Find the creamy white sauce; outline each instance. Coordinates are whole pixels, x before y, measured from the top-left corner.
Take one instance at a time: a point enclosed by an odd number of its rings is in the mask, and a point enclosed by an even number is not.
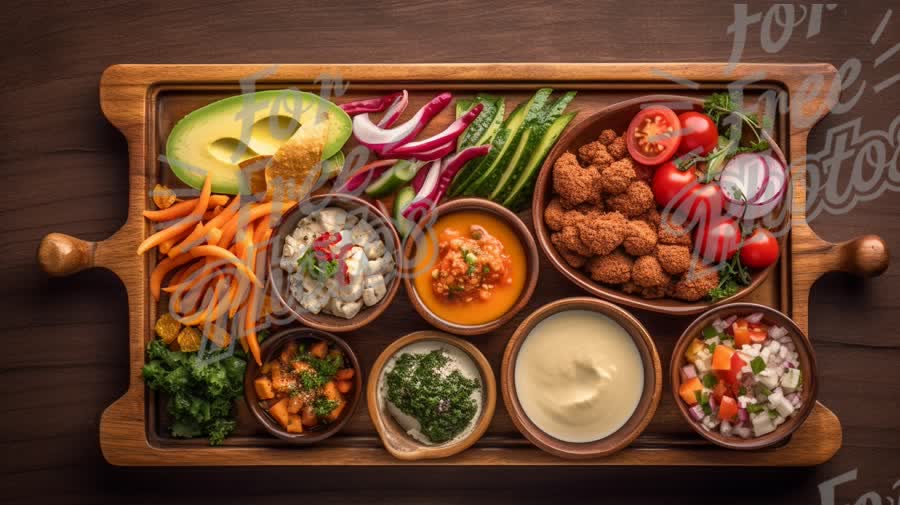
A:
[[[417,419],[404,413],[388,399],[386,376],[394,367],[399,356],[405,353],[417,355],[422,354],[427,354],[435,350],[443,350],[450,360],[440,371],[442,375],[447,376],[457,369],[465,378],[478,380],[480,387],[472,393],[471,398],[476,402],[476,414],[465,429],[452,439],[440,445],[452,444],[471,433],[481,415],[483,407],[484,396],[483,392],[484,382],[478,367],[468,354],[455,346],[435,341],[418,341],[397,351],[386,363],[379,378],[379,383],[377,391],[377,400],[383,411],[389,413],[393,418],[406,432],[410,437],[421,443],[428,445],[439,445],[430,441],[426,435],[421,432],[421,425]]]
[[[538,428],[559,440],[576,443],[591,442],[607,437],[623,426],[634,412],[641,397],[644,385],[642,360],[636,345],[628,332],[612,319],[602,314],[584,310],[571,310],[555,314],[538,323],[526,337],[516,358],[515,385],[518,399],[526,415]]]

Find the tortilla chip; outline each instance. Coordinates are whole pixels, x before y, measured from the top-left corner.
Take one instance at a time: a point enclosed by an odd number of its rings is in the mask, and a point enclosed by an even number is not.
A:
[[[152,200],[158,209],[166,209],[172,206],[176,201],[176,194],[172,189],[157,183],[152,192]]]
[[[266,167],[272,158],[271,156],[256,156],[239,163],[240,168],[247,180],[249,188],[249,192],[254,195],[264,195],[267,191],[266,176],[265,171]]]
[[[195,352],[199,351],[201,342],[201,333],[197,328],[191,327],[184,327],[178,335],[177,340],[181,352]]]
[[[181,323],[168,313],[166,313],[158,318],[154,327],[156,335],[167,345],[172,343],[176,338],[182,327]]]
[[[265,169],[265,177],[267,189],[267,200],[283,201],[287,200],[298,201],[307,196],[317,181],[322,171],[321,162],[323,152],[329,129],[329,123],[327,116],[323,116],[318,120],[301,126],[274,154]]]

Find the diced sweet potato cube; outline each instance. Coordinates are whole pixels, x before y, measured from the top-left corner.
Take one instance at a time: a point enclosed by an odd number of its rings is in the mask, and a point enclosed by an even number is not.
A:
[[[296,342],[291,342],[287,344],[280,354],[279,359],[282,363],[287,364],[296,356],[297,346]]]
[[[286,429],[288,424],[289,418],[289,414],[287,410],[288,399],[285,398],[278,402],[274,405],[269,408],[269,413],[282,427]]]
[[[269,375],[272,369],[273,365],[274,364],[270,361],[264,364],[260,369],[260,373],[264,375]]]
[[[350,392],[353,386],[352,382],[348,380],[344,381],[336,381],[337,390],[341,393],[345,394]]]
[[[316,415],[314,410],[311,405],[307,405],[302,408],[301,413],[301,420],[303,425],[308,427],[312,427],[318,425],[318,419]]]
[[[307,362],[301,361],[294,361],[291,365],[294,370],[298,373],[306,371],[310,371],[314,369],[310,366]]]
[[[338,400],[338,406],[333,410],[326,416],[329,422],[333,422],[337,420],[340,416],[346,404],[346,402],[342,400]]]
[[[334,378],[339,381],[346,381],[352,379],[354,376],[355,371],[351,368],[347,368],[349,369],[344,369],[338,370]]]
[[[288,402],[287,411],[291,414],[295,414],[299,413],[303,406],[304,402],[302,398],[298,395],[296,396],[291,396]]]
[[[303,428],[302,422],[300,416],[295,414],[291,414],[288,418],[288,422],[286,428],[289,433],[303,433]]]
[[[310,354],[315,357],[320,359],[324,359],[326,357],[328,349],[327,343],[323,341],[318,341],[310,347]]]
[[[273,365],[271,372],[271,377],[273,388],[276,392],[286,393],[293,387],[296,385],[296,379],[286,372],[278,365]]]
[[[329,381],[323,388],[322,393],[328,400],[337,401],[341,401],[342,397],[334,381]]]
[[[256,394],[258,399],[262,400],[266,400],[274,398],[275,394],[273,389],[271,380],[267,377],[260,377],[255,379],[254,383]]]

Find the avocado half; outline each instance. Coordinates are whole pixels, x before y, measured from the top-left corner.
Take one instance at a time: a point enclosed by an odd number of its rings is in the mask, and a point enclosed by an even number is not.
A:
[[[240,172],[239,163],[259,155],[270,156],[299,129],[323,116],[330,122],[322,157],[326,160],[337,156],[351,134],[352,124],[350,117],[341,109],[331,102],[311,93],[293,90],[273,90],[239,95],[218,101],[189,113],[174,126],[167,140],[166,153],[168,163],[178,178],[193,188],[200,189],[208,172],[212,174],[212,192],[228,194],[248,193],[249,189]]]

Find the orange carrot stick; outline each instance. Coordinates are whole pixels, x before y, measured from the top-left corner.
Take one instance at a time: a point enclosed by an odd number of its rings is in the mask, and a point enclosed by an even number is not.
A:
[[[226,222],[237,212],[240,206],[240,196],[235,196],[227,207],[218,215],[192,232],[189,236],[172,248],[168,253],[170,257],[184,252],[196,245],[200,245],[205,241],[210,241],[210,235],[211,230],[219,228]]]
[[[204,261],[198,261],[185,268],[178,270],[171,280],[169,286],[162,288],[162,291],[169,293],[174,292],[177,288],[177,286],[183,282],[191,275],[204,265]]]
[[[166,274],[175,268],[184,265],[195,258],[187,254],[183,254],[172,258],[167,258],[157,264],[150,276],[150,291],[154,299],[158,301],[160,297],[160,291],[162,282]]]
[[[208,221],[212,219],[218,215],[222,212],[223,208],[222,206],[216,206],[215,208],[206,211],[203,215],[202,220],[204,221]]]
[[[243,263],[231,252],[219,246],[204,245],[192,248],[189,253],[194,257],[210,257],[222,259],[232,264],[242,273],[247,276],[254,285],[261,288],[262,284],[254,272],[247,268],[247,266]]]
[[[199,198],[185,200],[177,203],[166,209],[158,210],[147,210],[143,211],[144,217],[152,221],[158,222],[171,220],[183,217],[189,214],[197,205]],[[207,204],[207,208],[212,208],[225,205],[229,199],[226,195],[211,195]]]
[[[283,215],[296,205],[297,202],[287,201],[285,202],[267,202],[249,207],[249,210],[241,209],[223,228],[223,235],[219,245],[225,247],[229,247],[238,230],[239,223],[243,223],[245,227],[256,220],[271,214]]]
[[[137,254],[141,255],[168,239],[176,236],[191,226],[199,221],[207,207],[211,191],[211,174],[207,174],[202,191],[195,208],[190,214],[177,223],[154,234],[143,241],[138,247]]]

